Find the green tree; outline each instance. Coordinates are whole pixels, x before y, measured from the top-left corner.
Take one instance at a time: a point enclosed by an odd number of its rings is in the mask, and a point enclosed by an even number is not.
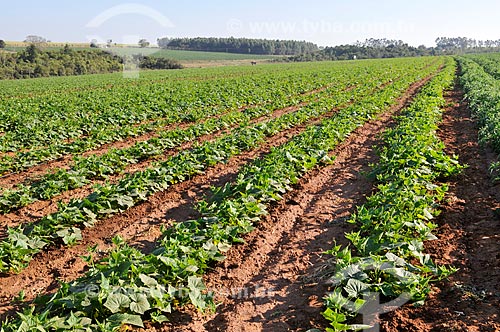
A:
[[[48,41],[44,38],[40,36],[34,35],[28,35],[24,41],[24,42],[34,44],[42,44],[47,42]]]
[[[35,44],[31,44],[20,54],[20,58],[27,62],[29,62],[34,63],[36,60],[40,51]]]
[[[0,49],[1,49],[5,48],[6,44],[4,40],[0,40]]]
[[[149,46],[150,45],[150,41],[149,43],[146,39],[140,39],[138,43],[141,48],[144,48]]]

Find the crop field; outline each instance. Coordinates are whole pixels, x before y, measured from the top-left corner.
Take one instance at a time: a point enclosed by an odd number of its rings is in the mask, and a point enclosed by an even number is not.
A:
[[[246,66],[141,72],[139,79],[128,79],[119,74],[62,77],[0,82],[0,332],[33,331],[345,331],[378,326],[384,331],[500,331],[500,282],[499,220],[500,138],[500,54],[457,57],[437,57]]]

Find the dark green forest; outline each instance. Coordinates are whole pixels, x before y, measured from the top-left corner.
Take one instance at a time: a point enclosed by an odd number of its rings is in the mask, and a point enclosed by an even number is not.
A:
[[[166,49],[196,51],[220,52],[245,54],[268,55],[295,55],[317,51],[318,47],[316,44],[304,41],[284,40],[251,39],[245,38],[232,38],[175,38],[171,39],[167,38],[160,38],[157,40],[159,47]]]

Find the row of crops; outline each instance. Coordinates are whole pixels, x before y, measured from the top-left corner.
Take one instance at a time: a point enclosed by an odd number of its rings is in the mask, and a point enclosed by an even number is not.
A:
[[[384,305],[397,307],[409,302],[423,305],[433,283],[456,271],[453,267],[437,266],[425,252],[424,241],[437,239],[433,233],[437,226],[432,220],[439,214],[438,204],[444,197],[449,186],[438,183],[462,170],[455,157],[447,156],[443,151],[444,145],[439,139],[436,132],[442,116],[441,108],[446,104],[442,91],[451,87],[455,76],[455,67],[451,58],[447,67],[422,89],[411,105],[397,119],[397,126],[383,134],[383,145],[377,149],[381,161],[373,169],[378,183],[377,192],[367,199],[367,203],[359,207],[349,222],[357,225],[360,229],[346,235],[353,247],[336,246],[328,253],[335,257],[329,282],[333,285],[333,291],[325,299],[327,308],[324,315],[331,325],[330,332],[369,328],[378,314],[385,313]],[[348,324],[358,316],[362,316],[364,324]]]
[[[39,178],[30,179],[0,193],[0,209],[5,213],[33,204],[37,200],[49,200],[68,190],[79,188],[119,173],[119,180],[98,185],[88,197],[59,204],[58,211],[33,222],[18,221],[20,226],[6,229],[0,244],[0,273],[12,273],[26,269],[39,252],[72,245],[82,240],[82,230],[105,222],[108,217],[122,213],[146,201],[156,193],[164,191],[244,152],[257,149],[274,136],[294,128],[302,128],[284,143],[240,168],[234,181],[213,189],[213,194],[195,206],[201,217],[195,220],[180,220],[164,230],[153,249],[147,252],[128,245],[126,239],[114,237],[114,248],[102,259],[94,259],[92,253],[86,259],[89,269],[81,278],[61,285],[55,294],[43,294],[21,314],[4,322],[0,331],[109,331],[118,329],[124,324],[143,326],[144,321],[163,322],[174,309],[189,304],[203,310],[215,308],[212,295],[204,286],[203,277],[213,264],[223,260],[226,252],[254,228],[273,202],[278,201],[310,170],[334,162],[332,151],[356,129],[386,110],[415,82],[434,73],[445,64],[443,59],[422,58],[346,64],[311,64],[253,69],[244,69],[242,75],[223,73],[216,78],[190,77],[146,77],[140,85],[133,81],[110,87],[109,78],[96,77],[96,81],[65,93],[54,83],[53,94],[46,94],[35,87],[35,94],[3,99],[0,114],[6,120],[2,137],[4,172],[18,171],[65,154],[75,154],[65,169],[50,170]],[[409,108],[406,115],[413,118],[387,135],[387,140],[403,140],[413,120],[424,130],[413,135],[423,141],[409,152],[428,146],[416,170],[394,175],[391,153],[402,152],[381,151],[388,161],[380,170],[380,183],[400,182],[413,184],[412,190],[429,193],[413,213],[424,214],[422,222],[417,225],[418,235],[410,244],[400,245],[401,238],[415,231],[390,230],[402,236],[386,244],[390,229],[376,230],[376,235],[365,241],[363,236],[370,231],[368,219],[362,232],[349,236],[361,253],[375,252],[400,267],[403,263],[395,258],[399,253],[401,261],[419,253],[420,266],[405,264],[421,272],[419,281],[434,272],[440,277],[450,273],[446,268],[435,267],[416,245],[430,236],[434,200],[442,196],[444,188],[432,185],[437,174],[419,177],[424,166],[440,175],[451,174],[460,168],[453,160],[442,155],[442,148],[432,135],[439,113],[434,109],[441,105],[442,89],[450,79],[454,67],[446,62],[446,69],[423,91],[414,108]],[[77,155],[101,146],[103,141],[74,150],[61,147],[95,140],[82,117],[96,119],[101,132],[147,127],[156,133],[155,137],[121,149],[111,149],[102,154]],[[15,168],[16,159],[38,151],[49,152],[47,156]],[[38,139],[22,140],[30,129],[23,122],[40,124],[41,132],[32,134]],[[130,173],[127,167],[145,160],[152,161],[144,169]],[[195,144],[189,149],[173,151],[187,141]],[[400,210],[408,196],[394,197]],[[397,247],[392,256],[384,252],[385,246]],[[290,111],[274,115],[274,111],[294,105]],[[201,142],[197,141],[201,136],[216,134],[214,138]],[[413,293],[421,298],[426,289]],[[110,138],[107,143],[126,137]],[[419,115],[421,109],[431,114]],[[173,129],[170,124],[184,124]],[[49,128],[57,129],[46,136]]]
[[[291,113],[285,114],[269,121],[252,125],[243,125],[216,139],[205,142],[192,149],[182,151],[139,172],[125,174],[124,178],[117,183],[98,186],[95,191],[83,199],[73,200],[66,204],[60,204],[57,212],[48,215],[34,223],[21,223],[20,227],[7,229],[7,237],[0,242],[0,272],[19,271],[28,265],[33,255],[44,248],[62,242],[67,245],[72,244],[81,239],[81,228],[93,226],[97,220],[122,212],[148,199],[151,194],[168,189],[172,184],[181,182],[196,174],[202,173],[209,167],[227,160],[233,156],[258,147],[266,138],[318,117],[347,102],[353,103],[350,107],[359,107],[369,100],[368,96],[377,90],[377,86],[387,84],[392,78],[380,81],[375,79],[345,93],[345,88],[352,84],[352,78],[335,90],[327,89],[314,96],[319,99]],[[111,172],[119,170],[121,164],[114,161],[130,151],[137,152],[135,146],[130,149],[114,150],[95,158],[89,158],[96,163],[85,163],[86,158],[68,170],[60,170],[54,173],[50,172],[30,186],[23,186],[16,190],[9,190],[2,195],[3,210],[8,211],[30,203],[36,199],[48,199],[66,190],[79,187],[89,182],[99,171],[90,167],[95,165]],[[407,75],[405,79],[400,79],[378,93],[386,94],[402,85],[406,86],[409,80],[415,80],[415,76]],[[161,146],[146,143],[145,148],[153,148],[154,153],[161,154],[166,147],[161,145],[162,141],[157,139]],[[400,68],[393,72],[395,79],[409,69]],[[187,135],[179,138],[179,143],[193,137],[187,128]],[[426,72],[415,68],[412,73],[418,77]],[[137,154],[133,154],[121,161],[133,161]],[[104,162],[111,155],[117,155],[108,163]],[[427,73],[435,69],[435,65],[426,69]],[[169,131],[179,136],[179,131]],[[376,73],[370,73],[371,77],[377,77]],[[147,152],[143,157],[151,156]],[[167,138],[167,142],[172,143],[172,140]],[[245,111],[238,113],[245,115]]]
[[[86,156],[75,156],[67,169],[62,169],[55,172],[49,170],[42,176],[4,191],[0,197],[0,212],[6,213],[32,203],[37,200],[48,200],[68,190],[79,188],[97,179],[105,179],[109,176],[122,173],[131,165],[153,158],[160,158],[167,150],[175,148],[200,137],[233,127],[239,124],[247,124],[264,116],[271,114],[275,109],[312,103],[309,108],[321,105],[321,101],[327,96],[335,97],[335,107],[348,102],[376,88],[377,85],[389,83],[381,81],[374,71],[372,81],[367,81],[359,88],[353,78],[360,73],[354,70],[344,81],[340,80],[336,83],[310,94],[301,94],[292,99],[287,95],[283,94],[264,106],[249,106],[243,109],[230,110],[217,117],[204,118],[184,128],[168,129],[160,129],[155,132],[155,137],[150,139],[138,142],[128,148],[112,149],[103,154]],[[349,94],[344,93],[347,89],[351,89]],[[404,75],[402,70],[399,75]]]
[[[479,128],[479,142],[483,145],[487,144],[494,149],[497,154],[500,154],[500,54],[488,54],[486,55],[473,55],[465,57],[459,57],[458,61],[460,68],[460,82],[464,90],[469,106],[478,122]],[[500,169],[500,163],[496,162],[491,165],[491,170],[497,174]]]
[[[263,66],[254,73],[244,75],[222,76],[209,79],[183,79],[174,77],[150,79],[126,84],[120,81],[116,84],[106,81],[81,90],[60,92],[58,86],[54,85],[54,93],[39,95],[28,95],[21,98],[5,98],[0,101],[0,175],[21,171],[42,163],[60,158],[67,155],[76,155],[96,149],[106,144],[158,131],[168,125],[197,122],[209,116],[217,116],[224,112],[236,110],[251,105],[259,105],[263,106],[280,101],[291,103],[303,93],[324,87],[329,84],[336,84],[332,77],[342,81],[346,75],[355,83],[355,74],[362,74],[363,65],[348,65],[350,72],[340,66],[302,66],[277,72]],[[51,92],[52,87],[49,83],[46,91]],[[379,70],[389,70],[390,66]]]
[[[329,80],[330,71],[325,71],[312,79],[307,72],[298,70],[292,73],[285,72],[274,75],[263,73],[242,77],[213,79],[200,81],[180,80],[147,82],[143,84],[132,83],[128,85],[120,84],[106,88],[62,93],[16,99],[6,99],[0,102],[0,131],[5,131],[0,138],[0,152],[12,152],[2,156],[0,160],[0,174],[20,171],[44,162],[56,159],[69,154],[79,154],[96,149],[102,145],[156,131],[168,125],[195,122],[209,116],[214,116],[228,110],[234,110],[250,105],[265,104],[277,99],[282,100],[290,99],[302,93],[323,87]]]

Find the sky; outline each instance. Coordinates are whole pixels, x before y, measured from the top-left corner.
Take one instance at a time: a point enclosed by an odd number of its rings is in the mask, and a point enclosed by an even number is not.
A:
[[[9,41],[23,41],[27,35],[38,35],[55,42],[88,42],[93,39],[104,41],[110,39],[118,43],[136,43],[139,39],[144,38],[154,43],[158,37],[238,37],[305,40],[313,42],[321,46],[332,46],[362,41],[368,38],[385,38],[402,40],[414,46],[423,45],[434,46],[436,37],[456,37],[461,36],[479,39],[500,39],[500,1],[496,0],[426,0],[414,1],[398,0],[358,1],[338,0],[290,0],[286,1],[268,0],[236,1],[151,0],[144,1],[96,0],[73,1],[47,0],[4,1],[0,22],[0,38]]]

